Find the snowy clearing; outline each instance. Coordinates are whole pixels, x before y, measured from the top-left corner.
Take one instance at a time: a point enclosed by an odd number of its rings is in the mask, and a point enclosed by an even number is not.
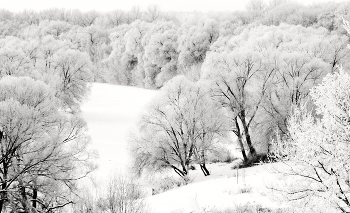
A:
[[[87,123],[91,140],[91,148],[97,151],[99,158],[96,160],[99,167],[94,173],[94,177],[99,181],[103,181],[112,174],[125,170],[129,161],[127,149],[127,138],[130,130],[136,122],[139,115],[147,104],[150,102],[157,92],[149,90],[125,86],[119,86],[108,84],[92,83],[91,93],[87,101],[83,104],[82,109],[83,116]]]

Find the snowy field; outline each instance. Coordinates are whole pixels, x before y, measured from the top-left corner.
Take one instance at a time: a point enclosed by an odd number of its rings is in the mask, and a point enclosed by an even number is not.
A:
[[[82,109],[83,116],[87,123],[92,142],[90,147],[96,150],[99,156],[97,160],[98,168],[94,175],[98,181],[105,182],[106,178],[115,173],[122,172],[127,168],[129,161],[127,149],[127,138],[131,129],[137,120],[140,113],[149,102],[150,102],[157,92],[149,90],[132,87],[97,83],[92,83],[91,93],[87,101],[83,104]]]

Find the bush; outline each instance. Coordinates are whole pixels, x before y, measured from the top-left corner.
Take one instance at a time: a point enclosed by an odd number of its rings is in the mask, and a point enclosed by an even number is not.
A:
[[[152,183],[153,187],[152,193],[153,195],[161,193],[169,190],[183,186],[188,184],[193,181],[189,178],[185,180],[181,178],[176,178],[171,176],[167,176],[167,177],[157,179],[157,180]]]
[[[252,187],[248,185],[245,185],[239,189],[239,193],[241,194],[246,193],[251,193],[252,191]]]
[[[226,163],[230,163],[238,159],[237,157],[233,156],[231,152],[228,148],[222,147],[217,147],[217,148],[210,153],[209,153],[208,157],[208,161],[211,163],[219,163],[217,162]]]

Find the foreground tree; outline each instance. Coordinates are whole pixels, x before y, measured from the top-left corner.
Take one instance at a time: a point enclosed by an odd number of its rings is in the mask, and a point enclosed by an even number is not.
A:
[[[350,212],[350,206],[349,198],[350,186],[349,177],[350,173],[349,150],[350,128],[350,76],[342,70],[332,74],[328,74],[323,80],[321,84],[313,88],[310,93],[313,101],[316,106],[316,114],[304,106],[296,109],[290,119],[288,129],[290,133],[290,140],[282,141],[278,151],[283,156],[288,156],[288,158],[296,162],[296,166],[292,166],[291,175],[299,177],[301,179],[288,193],[293,199],[312,198],[321,198],[324,202],[328,203],[342,212]]]
[[[84,151],[89,140],[85,133],[86,129],[84,121],[77,116],[61,114],[59,102],[50,88],[42,82],[33,80],[28,77],[5,77],[0,80],[0,139],[1,143],[0,170],[1,191],[0,196],[0,212],[7,210],[24,212],[43,211],[50,212],[55,209],[61,208],[71,203],[70,196],[75,187],[75,181],[87,175],[91,170],[89,163],[90,155]]]
[[[196,150],[203,155],[199,155],[201,166],[205,175],[210,175],[205,166],[205,156],[212,146],[215,138],[217,138],[226,131],[225,120],[222,113],[217,105],[208,96],[208,92],[201,86],[188,80],[183,75],[171,80],[162,90],[161,94],[150,106],[141,118],[137,131],[139,133],[132,139],[132,153],[134,160],[134,167],[140,173],[147,169],[151,171],[167,168],[171,168],[179,175],[185,179],[188,174],[190,165],[194,160]]]

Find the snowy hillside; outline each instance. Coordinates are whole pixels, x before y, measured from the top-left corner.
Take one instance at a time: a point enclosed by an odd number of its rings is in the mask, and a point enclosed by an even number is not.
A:
[[[87,123],[92,141],[91,148],[96,149],[99,157],[97,161],[99,167],[95,174],[96,177],[101,180],[113,173],[125,170],[129,160],[126,148],[126,140],[130,130],[137,120],[138,116],[142,110],[155,95],[157,91],[154,91],[132,87],[111,85],[109,84],[94,83],[91,89],[91,93],[88,99],[82,107],[83,116]]]

